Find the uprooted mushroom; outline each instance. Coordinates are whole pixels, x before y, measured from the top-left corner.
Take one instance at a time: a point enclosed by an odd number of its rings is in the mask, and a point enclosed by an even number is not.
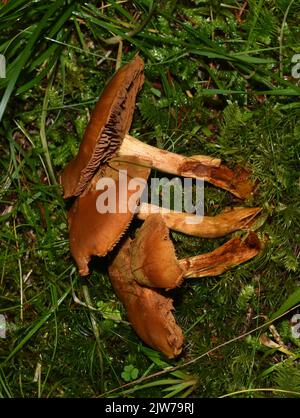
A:
[[[71,252],[78,266],[80,275],[86,275],[89,273],[88,264],[92,256],[98,256],[102,257],[112,250],[125,232],[132,220],[139,201],[140,193],[137,194],[135,189],[128,187],[130,180],[133,179],[147,180],[151,169],[146,167],[138,160],[134,157],[125,157],[120,161],[114,159],[100,169],[93,178],[86,189],[75,201],[68,214],[70,242]],[[110,210],[102,210],[100,202],[108,198],[113,195],[115,207]],[[106,188],[100,187],[99,182],[100,178],[110,179],[111,181]],[[137,183],[136,188],[142,190],[144,183]],[[120,181],[123,181],[123,193],[120,187]]]
[[[104,257],[114,248],[128,228],[136,212],[140,210],[139,200],[147,181],[150,171],[141,159],[127,156],[113,159],[101,167],[86,189],[75,201],[68,214],[70,242],[71,252],[79,268],[79,273],[84,276],[89,273],[88,264],[92,256]],[[170,212],[162,214],[168,227],[186,234],[201,237],[220,237],[236,230],[249,228],[260,208],[237,208],[213,217],[199,217],[193,214]],[[142,211],[138,213],[138,217],[147,219],[147,207],[152,213],[165,210],[160,207],[143,203],[141,207]],[[109,208],[103,202],[113,196],[113,207]],[[100,184],[101,179],[109,180],[108,184]],[[134,179],[135,183],[130,184]]]
[[[136,237],[132,244],[131,257],[131,269],[136,280],[142,285],[152,287],[170,289],[179,286],[182,282],[184,278],[196,278],[220,275],[230,268],[249,260],[258,254],[261,246],[258,237],[254,232],[250,232],[244,239],[237,237],[233,238],[210,253],[203,254],[178,260],[176,256],[174,246],[169,236],[169,230],[160,214],[152,214],[147,218],[138,232]]]
[[[180,353],[183,341],[182,333],[172,314],[172,300],[162,295],[151,287],[162,287],[169,289],[178,286],[184,278],[218,275],[227,269],[250,259],[259,252],[260,244],[256,235],[252,232],[244,239],[234,238],[210,253],[178,260],[168,234],[169,228],[191,235],[210,238],[222,236],[240,229],[248,229],[261,208],[235,208],[214,217],[205,216],[201,219],[195,215],[175,212],[165,213],[164,209],[145,204],[139,205],[139,200],[152,168],[178,175],[206,180],[231,192],[239,198],[246,198],[254,190],[246,170],[232,171],[217,159],[205,156],[185,157],[154,148],[128,135],[133,116],[136,96],[143,83],[144,77],[143,73],[144,63],[139,56],[119,70],[105,89],[92,114],[77,156],[65,169],[61,178],[65,198],[77,196],[68,214],[71,251],[82,275],[89,274],[88,264],[92,256],[104,257],[117,245],[126,231],[136,211],[139,218],[145,221],[133,243],[129,239],[122,245],[109,270],[114,288],[127,309],[129,319],[138,334],[146,343],[172,357]],[[115,207],[111,210],[99,210],[99,201],[103,203],[111,192],[115,198]],[[137,178],[142,181],[135,184],[135,188],[129,188],[130,181]],[[102,179],[111,180],[104,188],[99,185]],[[159,215],[149,215],[149,207],[151,212],[159,212]],[[160,250],[159,255],[153,250],[155,246]]]
[[[147,160],[150,167],[169,173],[191,178],[202,179],[228,191],[240,198],[247,198],[253,192],[253,183],[248,179],[249,173],[246,169],[238,168],[235,172],[230,169],[218,159],[206,156],[185,157],[150,146],[128,135],[133,116],[136,97],[143,84],[144,78],[144,61],[137,55],[132,61],[122,67],[111,80],[104,90],[92,113],[77,155],[75,159],[71,161],[65,169],[61,177],[61,182],[64,189],[64,197],[78,196],[83,192],[101,164],[118,155],[123,156],[133,155]]]
[[[109,268],[109,276],[114,289],[117,295],[122,302],[126,309],[128,318],[132,326],[140,338],[149,346],[164,353],[167,357],[172,358],[177,356],[182,352],[183,336],[181,329],[176,323],[175,319],[172,313],[173,307],[173,302],[171,298],[164,296],[154,289],[149,288],[141,285],[136,281],[132,273],[130,263],[130,251],[131,239],[127,238],[120,248]]]
[[[246,239],[234,238],[210,253],[188,258],[181,260],[177,260],[174,248],[168,236],[168,230],[162,218],[158,213],[148,217],[134,240],[128,238],[121,245],[114,259],[109,268],[109,273],[112,284],[119,298],[126,308],[128,319],[138,335],[145,343],[162,352],[169,358],[177,357],[182,352],[183,334],[172,313],[173,307],[172,299],[161,294],[153,287],[172,288],[179,285],[184,278],[195,277],[216,276],[233,266],[246,261],[258,254],[260,247],[260,242],[255,233],[250,233]]]

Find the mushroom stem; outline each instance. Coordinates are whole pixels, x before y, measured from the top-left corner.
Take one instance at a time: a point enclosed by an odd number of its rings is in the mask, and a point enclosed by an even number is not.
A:
[[[226,235],[235,231],[249,228],[253,222],[255,217],[261,210],[261,208],[235,208],[212,217],[206,216],[199,216],[192,214],[177,212],[161,207],[145,203],[141,203],[137,217],[141,220],[146,220],[152,213],[159,213],[169,229],[189,235],[206,238],[216,238]]]
[[[254,232],[250,232],[246,238],[236,237],[227,242],[212,252],[182,259],[177,259],[174,245],[169,236],[169,230],[160,214],[154,214],[148,217],[138,232],[131,246],[131,270],[136,280],[142,285],[152,287],[170,289],[180,286],[183,280],[192,277],[198,278],[218,275],[229,269],[229,268],[249,260],[258,254],[261,248],[260,240]]]
[[[186,162],[192,159],[179,154],[177,154],[161,149],[155,147],[145,143],[134,137],[126,134],[119,150],[119,155],[134,155],[143,158],[148,159],[151,163],[157,170],[171,174],[175,174],[180,175],[181,168]],[[193,161],[203,164],[205,166],[219,167],[221,163],[221,159],[200,155],[193,157]]]
[[[123,142],[118,152],[119,156],[128,155],[139,157],[148,160],[151,167],[163,172],[175,175],[204,180],[224,189],[229,191],[236,196],[243,199],[251,195],[254,186],[249,179],[249,172],[244,169],[240,168],[235,172],[230,169],[218,159],[212,157],[199,155],[191,157],[187,157],[180,155],[148,145],[129,135],[125,135]]]
[[[261,244],[256,234],[251,231],[248,236],[243,240],[238,237],[232,239],[212,252],[179,260],[179,264],[183,271],[183,276],[185,279],[190,278],[199,278],[203,277],[216,276],[221,274],[233,266],[238,265],[256,256],[260,250]]]

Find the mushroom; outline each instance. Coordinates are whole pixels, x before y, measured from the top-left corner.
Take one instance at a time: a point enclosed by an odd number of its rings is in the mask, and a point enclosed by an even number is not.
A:
[[[124,156],[114,158],[104,165],[98,171],[82,194],[77,197],[68,214],[70,245],[71,252],[78,266],[80,275],[84,276],[89,273],[88,264],[92,256],[104,257],[113,249],[129,226],[135,214],[139,209],[139,200],[148,178],[150,170],[140,158]],[[170,228],[190,235],[208,237],[221,236],[238,229],[247,227],[260,209],[256,208],[240,208],[231,210],[227,214],[200,218],[192,214],[170,212],[162,215]],[[111,195],[113,207],[99,211],[98,203],[100,198],[103,203]],[[145,217],[146,207],[154,212],[163,211],[161,208],[143,203],[141,206],[142,210],[142,218]],[[98,186],[101,179],[111,180],[104,188]],[[130,186],[131,179],[135,179],[134,183]]]
[[[64,197],[78,196],[83,192],[101,164],[117,155],[124,156],[130,155],[146,159],[151,167],[172,174],[204,180],[229,191],[239,198],[245,198],[253,192],[253,185],[249,178],[249,172],[241,167],[235,172],[230,169],[218,159],[206,156],[186,157],[150,146],[128,135],[133,116],[137,93],[141,89],[144,79],[144,61],[137,55],[133,60],[119,69],[104,90],[92,113],[76,158],[69,163],[63,172],[60,180],[64,189]]]
[[[251,195],[255,186],[249,179],[250,171],[241,167],[237,167],[236,172],[230,169],[218,159],[209,156],[197,155],[191,157],[187,157],[164,150],[156,148],[150,145],[144,143],[130,135],[126,135],[120,148],[118,154],[121,155],[132,155],[148,160],[151,167],[166,173],[185,177],[203,180],[230,192],[238,198],[245,199]]]
[[[127,311],[128,318],[132,326],[140,338],[149,346],[164,353],[167,357],[172,358],[179,355],[182,349],[183,341],[183,335],[181,329],[177,324],[172,313],[173,307],[173,303],[172,299],[164,296],[157,291],[153,289],[142,286],[136,282],[132,274],[130,266],[130,250],[131,240],[129,237],[122,245],[109,268],[109,276],[115,291],[117,295],[124,305]]]
[[[215,238],[224,236],[237,230],[248,229],[252,224],[256,216],[261,210],[261,208],[251,208],[237,207],[230,210],[227,210],[215,216],[203,216],[203,217],[192,214],[172,211],[152,204],[142,203],[138,209],[137,217],[141,220],[146,220],[151,214],[158,213],[161,215],[167,227],[172,230],[196,237],[209,238]]]
[[[136,96],[143,84],[144,80],[144,61],[137,55],[133,60],[118,70],[104,90],[93,111],[89,122],[86,129],[76,158],[69,163],[63,172],[60,180],[64,189],[64,198],[80,195],[82,193],[102,162],[107,161],[115,155],[121,144],[123,138],[130,128],[134,111]]]
[[[261,247],[260,242],[257,236],[254,232],[250,232],[244,240],[239,237],[233,238],[210,253],[203,254],[178,260],[176,256],[174,246],[169,237],[169,231],[160,213],[148,216],[138,233],[132,244],[131,253],[131,269],[136,280],[142,285],[152,287],[169,289],[174,288],[180,285],[185,278],[196,278],[220,275],[231,267],[244,262],[252,258],[258,254]]]
[[[92,256],[105,256],[115,246],[127,229],[135,213],[136,206],[138,205],[140,195],[146,183],[150,170],[134,157],[123,157],[121,161],[114,159],[101,168],[93,178],[86,189],[75,201],[69,211],[68,216],[70,243],[71,252],[78,266],[80,275],[86,275],[89,273],[88,264]],[[110,193],[115,204],[115,210],[108,210],[105,214],[103,209],[100,213],[97,203],[101,199],[109,199]],[[100,188],[98,181],[102,178],[110,179],[112,183],[105,190]],[[128,186],[131,179],[139,179],[139,182],[135,181],[135,191]],[[123,182],[121,190],[119,186],[121,180]],[[126,190],[126,193],[121,192]]]

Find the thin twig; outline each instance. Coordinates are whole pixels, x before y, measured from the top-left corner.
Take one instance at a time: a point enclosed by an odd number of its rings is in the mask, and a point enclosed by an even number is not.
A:
[[[265,391],[272,392],[283,393],[296,395],[300,396],[300,392],[295,391],[285,390],[274,388],[256,388],[252,389],[246,389],[233,392],[220,396],[218,397],[220,398],[224,398],[236,395],[238,394],[256,392],[267,392]]]

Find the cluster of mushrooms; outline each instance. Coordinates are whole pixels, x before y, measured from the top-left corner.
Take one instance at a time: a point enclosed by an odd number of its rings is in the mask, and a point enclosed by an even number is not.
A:
[[[173,300],[160,292],[159,288],[167,290],[180,286],[185,279],[219,275],[231,267],[247,261],[259,253],[261,245],[257,235],[249,229],[261,208],[233,208],[213,217],[204,216],[200,223],[185,221],[196,215],[169,211],[140,201],[136,198],[134,211],[130,210],[113,213],[98,213],[96,201],[103,191],[97,189],[97,181],[103,177],[112,179],[118,185],[121,172],[127,185],[132,178],[148,179],[152,168],[174,175],[204,180],[228,191],[241,199],[247,198],[253,191],[253,185],[246,170],[239,168],[234,172],[218,159],[206,156],[185,157],[150,146],[128,135],[134,112],[136,97],[144,82],[144,61],[137,55],[133,60],[119,69],[104,90],[92,113],[76,158],[69,163],[62,173],[61,181],[66,199],[73,197],[74,201],[68,213],[70,248],[81,276],[89,274],[88,264],[92,256],[104,257],[114,249],[109,269],[110,280],[119,298],[125,306],[129,320],[138,335],[146,344],[172,358],[182,353],[183,334],[173,315]],[[238,230],[248,230],[244,238],[234,237],[212,252],[182,259],[177,259],[174,246],[169,236],[169,229],[195,236],[209,238],[220,237]],[[125,234],[134,216],[144,221],[133,240]],[[125,202],[121,202],[126,208],[134,192],[129,190]],[[123,193],[118,193],[116,199],[124,199]]]

